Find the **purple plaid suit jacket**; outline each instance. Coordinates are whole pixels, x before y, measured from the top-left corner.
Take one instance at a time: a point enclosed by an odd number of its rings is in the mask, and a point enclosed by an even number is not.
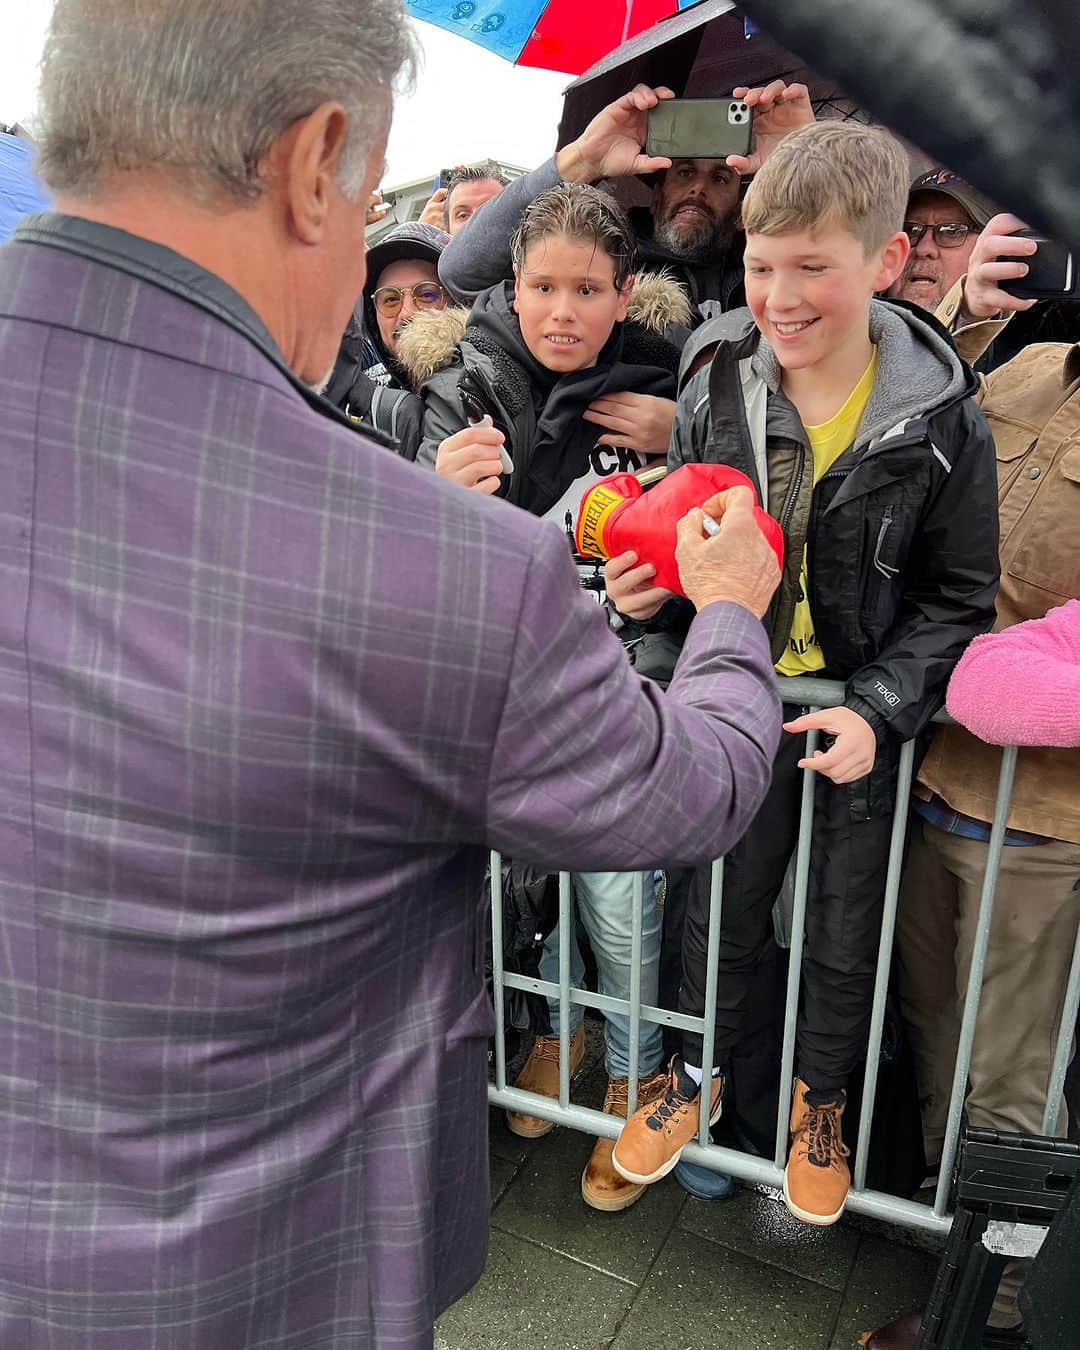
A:
[[[492,1019],[482,987],[480,898],[486,847],[580,869],[706,860],[732,844],[761,800],[780,726],[766,640],[745,610],[714,604],[697,619],[667,698],[633,674],[595,604],[581,597],[563,539],[551,525],[427,475],[314,408],[272,353],[209,307],[123,265],[121,234],[115,264],[25,238],[0,248],[0,738],[0,1344],[6,1350],[326,1350],[431,1346],[433,1316],[481,1273],[487,1230],[485,1045]]]

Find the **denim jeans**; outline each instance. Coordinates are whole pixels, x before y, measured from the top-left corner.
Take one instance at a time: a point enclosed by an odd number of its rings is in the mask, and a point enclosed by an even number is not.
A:
[[[599,993],[612,997],[629,1000],[630,986],[634,873],[586,872],[573,874],[572,883],[578,911],[597,962]],[[656,1005],[660,948],[661,917],[657,908],[653,874],[644,874],[643,899],[641,1003]],[[629,1076],[629,1016],[605,1012],[605,1065],[611,1079]],[[639,1049],[639,1075],[644,1078],[662,1063],[662,1033],[659,1024],[641,1021]],[[558,983],[559,925],[548,937],[540,963],[540,978]],[[571,987],[581,988],[585,966],[574,933],[570,933]],[[548,999],[553,1034],[559,1034],[560,1024],[558,999]],[[571,1033],[582,1024],[584,1010],[581,1005],[570,1005]]]

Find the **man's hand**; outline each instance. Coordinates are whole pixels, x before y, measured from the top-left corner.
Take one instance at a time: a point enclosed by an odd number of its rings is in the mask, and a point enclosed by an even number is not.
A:
[[[670,158],[646,156],[642,151],[647,138],[649,110],[662,100],[676,97],[667,87],[652,88],[640,83],[627,94],[599,112],[580,136],[557,153],[556,166],[562,179],[567,182],[593,182],[603,178],[653,173],[670,168]]]
[[[618,612],[639,621],[651,619],[674,594],[665,588],[649,584],[657,571],[649,562],[638,565],[638,555],[632,550],[609,559],[604,568],[604,573],[607,596]]]
[[[583,419],[608,429],[608,433],[598,438],[597,445],[626,447],[643,454],[652,455],[666,453],[670,439],[676,408],[675,400],[629,392],[603,395],[595,400],[582,415]]]
[[[876,735],[869,723],[857,713],[847,707],[837,707],[805,715],[785,724],[784,730],[794,735],[818,728],[833,737],[833,742],[827,750],[815,750],[813,757],[801,759],[798,763],[798,768],[808,768],[824,774],[837,785],[853,782],[869,773],[875,762],[877,747]]]
[[[503,470],[498,450],[504,441],[503,433],[495,429],[488,418],[483,423],[468,427],[442,441],[437,452],[435,468],[437,472],[468,488],[478,490],[489,495],[497,492]]]
[[[445,229],[445,209],[444,204],[448,194],[447,189],[441,187],[434,192],[425,205],[419,218],[419,222],[441,229]]]
[[[754,148],[749,156],[730,155],[726,160],[727,165],[743,176],[758,172],[765,161],[783,138],[796,129],[814,122],[815,118],[807,86],[798,83],[788,86],[778,79],[763,87],[739,87],[733,90],[733,97],[743,100],[753,111]]]
[[[1014,231],[1025,228],[1023,222],[1008,212],[992,217],[980,234],[973,248],[963,289],[962,311],[973,320],[993,318],[1027,310],[1037,303],[1034,299],[1020,299],[999,288],[1000,280],[1021,278],[1029,271],[1026,260],[1038,250],[1033,240],[1015,237]]]
[[[740,604],[760,619],[766,611],[782,576],[776,555],[758,525],[753,513],[754,495],[748,487],[736,487],[712,497],[700,508],[692,509],[678,524],[678,540],[675,555],[684,592],[699,611],[708,604],[721,600]],[[719,523],[719,531],[714,537],[705,533],[703,512]]]

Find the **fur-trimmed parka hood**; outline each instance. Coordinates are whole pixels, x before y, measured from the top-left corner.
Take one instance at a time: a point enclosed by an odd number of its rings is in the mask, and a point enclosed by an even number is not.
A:
[[[405,328],[398,340],[396,356],[407,373],[412,389],[418,389],[433,374],[451,364],[458,346],[465,336],[471,310],[456,305],[440,311],[429,311],[417,314]],[[692,316],[690,303],[685,291],[670,272],[662,271],[655,273],[641,273],[636,279],[628,308],[626,323],[655,338],[661,338],[669,328],[689,326]]]

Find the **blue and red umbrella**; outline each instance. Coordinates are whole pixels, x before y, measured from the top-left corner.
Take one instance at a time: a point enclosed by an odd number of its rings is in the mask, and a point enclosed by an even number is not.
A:
[[[627,40],[665,18],[690,7],[699,0],[406,0],[406,8],[417,18],[457,34],[517,64],[579,75]]]

